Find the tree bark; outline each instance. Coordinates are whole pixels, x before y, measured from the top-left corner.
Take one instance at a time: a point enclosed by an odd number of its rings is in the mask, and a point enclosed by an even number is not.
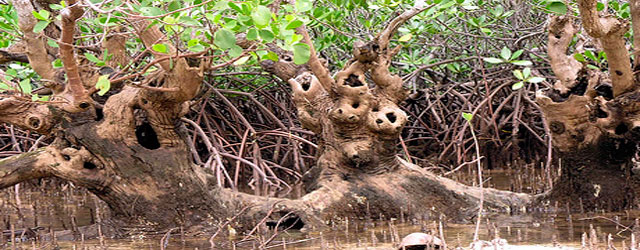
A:
[[[637,176],[631,171],[633,164],[631,160],[636,154],[636,146],[640,133],[637,104],[640,96],[632,73],[629,54],[626,50],[623,35],[628,29],[627,22],[608,15],[601,15],[596,10],[596,1],[584,0],[578,2],[583,25],[588,34],[601,44],[607,55],[609,68],[608,74],[600,71],[587,68],[585,63],[580,63],[571,55],[566,55],[570,43],[577,30],[570,16],[552,17],[549,27],[549,36],[548,51],[554,73],[558,76],[558,80],[551,89],[537,93],[537,100],[543,111],[552,133],[553,144],[560,160],[562,172],[553,189],[545,199],[557,201],[570,204],[572,208],[619,210],[632,207],[639,188]]]
[[[469,187],[435,175],[396,157],[397,139],[408,116],[397,105],[406,98],[401,77],[389,73],[391,58],[398,50],[389,48],[389,40],[399,25],[428,7],[419,6],[402,14],[373,41],[357,45],[353,59],[333,78],[324,64],[317,56],[312,56],[309,65],[296,66],[289,60],[270,65],[275,69],[288,68],[288,73],[278,75],[294,77],[286,80],[292,85],[302,124],[319,135],[321,147],[317,165],[310,175],[318,180],[311,191],[298,200],[254,196],[216,187],[211,172],[193,164],[184,127],[180,119],[188,110],[188,101],[194,98],[200,89],[207,61],[201,62],[199,67],[190,67],[183,57],[174,56],[175,48],[169,48],[169,56],[154,52],[156,57],[173,59],[160,62],[161,68],[146,76],[137,87],[125,86],[116,94],[109,96],[102,109],[103,116],[97,116],[91,106],[81,108],[76,101],[71,106],[89,110],[83,112],[54,103],[43,104],[9,97],[0,100],[0,121],[12,123],[57,137],[53,144],[35,152],[0,160],[0,189],[29,179],[55,177],[70,181],[89,190],[109,205],[116,217],[124,219],[128,224],[162,228],[200,224],[216,224],[249,207],[236,222],[235,228],[250,228],[266,215],[279,216],[292,211],[307,227],[322,227],[335,217],[377,218],[439,216],[443,214],[458,221],[470,220],[475,214],[481,193],[485,195],[485,209],[504,211],[520,210],[533,199],[531,195]],[[144,20],[133,24],[144,44],[149,47],[165,38],[157,28]],[[68,82],[64,87],[84,101],[87,91],[77,82]],[[72,47],[61,47],[61,53],[67,53],[67,74],[74,72]],[[74,41],[68,41],[71,29],[63,34],[63,42],[68,45]],[[370,88],[365,73],[369,74],[376,87]],[[312,47],[309,35],[301,29],[305,40]]]

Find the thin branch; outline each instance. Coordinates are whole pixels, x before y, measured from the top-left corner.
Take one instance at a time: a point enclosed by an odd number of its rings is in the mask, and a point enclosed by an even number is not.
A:
[[[59,44],[60,57],[67,75],[67,85],[65,91],[70,93],[71,107],[65,108],[66,111],[83,111],[90,107],[92,102],[87,91],[83,86],[83,82],[80,76],[78,66],[75,55],[73,46],[74,40],[74,35],[76,27],[76,20],[82,16],[84,12],[77,3],[75,0],[68,1],[69,6],[61,11],[62,21],[62,32]]]
[[[383,31],[377,36],[378,44],[382,50],[387,47],[391,38],[395,33],[399,27],[401,25],[414,16],[436,5],[432,4],[428,6],[425,6],[425,2],[423,0],[419,0],[415,2],[413,7],[392,20]]]

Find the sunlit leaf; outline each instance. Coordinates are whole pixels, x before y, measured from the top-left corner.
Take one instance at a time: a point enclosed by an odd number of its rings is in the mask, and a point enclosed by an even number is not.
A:
[[[25,79],[19,82],[20,89],[21,89],[23,93],[28,94],[30,94],[32,90],[31,82],[30,79]]]
[[[513,72],[512,72],[515,77],[520,80],[524,80],[525,79],[523,75],[522,71],[518,70],[513,70]]]
[[[271,19],[271,12],[267,7],[260,5],[255,9],[251,15],[251,17],[253,20],[255,25],[260,28],[265,27],[268,25]]]
[[[511,51],[507,47],[503,47],[501,50],[500,55],[502,59],[506,60],[510,60],[511,56]]]
[[[494,58],[491,57],[487,58],[483,58],[484,61],[489,63],[496,64],[502,63],[505,61],[503,60],[498,58]]]
[[[293,45],[293,47],[294,63],[299,65],[307,63],[310,57],[310,46],[305,43],[297,43]]]
[[[511,55],[510,60],[513,60],[519,57],[520,57],[520,56],[523,52],[523,50],[518,50],[516,51]]]
[[[164,53],[166,54],[167,52],[167,46],[164,44],[154,44],[153,46],[152,44],[152,49],[157,52]]]
[[[470,123],[471,122],[473,118],[473,114],[471,113],[462,112],[462,116],[466,121]]]
[[[108,75],[101,75],[98,79],[95,86],[99,91],[98,90],[98,95],[102,96],[110,90],[111,84]]]
[[[163,14],[163,10],[157,7],[143,7],[139,9],[141,13],[146,16],[158,16]]]
[[[310,0],[297,0],[295,3],[296,10],[299,12],[305,12],[311,10],[313,7],[312,1]]]
[[[539,83],[544,81],[546,79],[542,77],[531,77],[533,78],[529,78],[527,81],[531,83]]]
[[[529,78],[529,77],[531,74],[531,68],[527,68],[529,67],[525,68],[522,70],[523,78],[525,79]]]
[[[232,64],[237,65],[241,65],[246,63],[250,58],[250,56],[244,56],[237,60]]]
[[[409,41],[412,37],[412,34],[408,33],[410,34],[406,34],[402,36],[398,39],[398,41],[403,42]]]
[[[513,61],[510,63],[520,66],[531,66],[533,63],[531,61],[525,60],[515,60],[517,61]]]
[[[521,81],[518,82],[512,85],[512,90],[517,90],[523,87],[524,85],[525,84]]]

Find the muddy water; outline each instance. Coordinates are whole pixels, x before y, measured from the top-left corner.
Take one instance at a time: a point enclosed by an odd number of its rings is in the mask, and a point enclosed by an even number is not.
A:
[[[37,231],[40,240],[27,239],[23,242],[16,242],[17,249],[53,249],[55,244],[62,249],[165,249],[249,249],[258,248],[268,240],[267,249],[391,249],[406,235],[413,232],[430,232],[436,235],[440,234],[438,221],[412,219],[404,220],[400,214],[396,220],[380,222],[356,222],[337,219],[332,225],[332,229],[321,232],[288,231],[274,236],[274,231],[268,231],[249,238],[239,235],[228,237],[228,228],[213,240],[214,246],[209,242],[213,229],[204,229],[200,232],[183,233],[177,229],[168,234],[138,234],[127,238],[111,239],[107,238],[82,240],[72,240],[66,239],[53,242],[48,237],[49,231],[56,231],[58,236],[65,230],[90,225],[101,219],[108,219],[108,213],[105,205],[87,192],[64,183],[48,183],[21,187],[17,193],[15,189],[6,189],[0,192],[0,224],[4,234],[10,235],[11,224],[15,228],[16,236],[20,235],[19,230],[25,228],[43,227]],[[611,234],[615,245],[619,248],[624,243],[629,246],[631,230],[635,219],[640,217],[640,211],[629,211],[622,213],[602,213],[574,214],[570,215],[553,205],[532,213],[514,215],[494,214],[485,216],[480,227],[479,239],[490,240],[497,236],[508,241],[510,245],[526,249],[539,249],[560,246],[567,248],[580,248],[582,234],[593,228],[597,235],[600,243],[604,243],[607,235]],[[468,247],[472,240],[475,228],[472,222],[467,224],[442,223],[444,238],[450,248],[459,246]],[[488,185],[503,189],[510,189],[509,174],[504,172],[493,172]],[[1,243],[10,250],[11,243]]]

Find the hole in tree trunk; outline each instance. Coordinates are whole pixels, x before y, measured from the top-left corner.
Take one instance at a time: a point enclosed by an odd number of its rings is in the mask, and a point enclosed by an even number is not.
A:
[[[83,167],[86,169],[95,169],[97,166],[94,164],[90,162],[84,162]]]
[[[135,131],[138,142],[140,145],[148,149],[156,149],[160,147],[156,132],[153,129],[151,125],[147,122],[146,122],[141,125],[137,127]]]
[[[597,94],[605,98],[605,100],[609,100],[613,99],[613,94],[612,87],[610,84],[606,83],[602,83],[593,88],[595,89]]]
[[[580,81],[570,90],[569,94],[577,95],[580,96],[584,95],[585,92],[588,86],[588,78],[586,77],[581,77],[577,80]]]
[[[291,229],[298,230],[303,228],[305,224],[304,223],[300,218],[300,217],[294,214],[290,214],[290,215],[280,219],[280,223],[278,225],[278,221],[267,221],[266,224],[271,230],[277,226],[280,229]]]
[[[39,119],[36,117],[29,117],[28,120],[29,125],[34,129],[35,129],[39,128],[41,124],[40,119]]]
[[[391,112],[389,113],[387,113],[386,116],[388,120],[392,123],[396,123],[395,122],[397,118],[395,114]]]
[[[357,109],[359,106],[359,102],[356,102],[352,104],[352,108],[355,109]]]
[[[352,74],[345,80],[345,84],[351,87],[357,87],[364,86],[364,84],[359,80],[357,75],[353,74]]]
[[[599,107],[598,107],[596,111],[595,116],[598,118],[604,118],[608,117],[608,116],[607,112],[606,112]]]
[[[86,102],[83,102],[79,104],[79,108],[83,109],[83,110],[88,108],[90,105],[90,104]]]
[[[103,110],[100,108],[96,108],[95,113],[96,111],[96,116],[95,121],[99,121],[103,119],[104,117]]]
[[[628,127],[623,123],[619,124],[615,129],[615,134],[620,135],[624,134],[625,133],[628,131]]]
[[[301,86],[304,91],[308,91],[310,88],[310,83],[308,82],[303,82],[301,85]]]

